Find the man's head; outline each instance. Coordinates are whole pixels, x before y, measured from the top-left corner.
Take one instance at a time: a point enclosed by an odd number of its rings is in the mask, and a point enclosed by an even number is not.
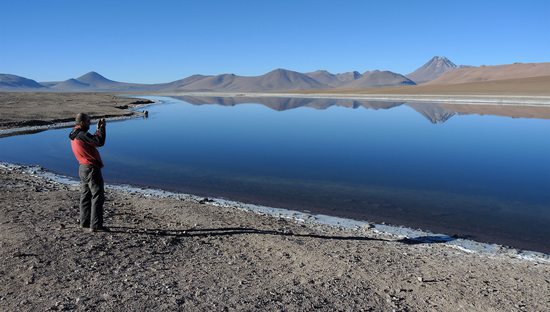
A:
[[[90,115],[88,115],[84,113],[80,113],[76,115],[75,121],[76,125],[80,126],[81,129],[85,131],[87,131],[90,127],[91,120],[89,116]]]

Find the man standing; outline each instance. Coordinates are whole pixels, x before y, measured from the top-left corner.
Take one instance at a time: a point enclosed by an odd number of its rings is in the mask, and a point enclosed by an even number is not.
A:
[[[79,175],[81,182],[80,187],[81,191],[80,198],[80,226],[83,228],[89,228],[92,232],[109,230],[103,226],[104,183],[101,171],[103,164],[97,148],[104,145],[106,137],[106,132],[105,128],[106,124],[105,119],[100,119],[98,123],[97,130],[94,135],[88,133],[91,121],[89,115],[80,112],[76,117],[75,121],[76,125],[69,135],[72,150],[79,163]]]

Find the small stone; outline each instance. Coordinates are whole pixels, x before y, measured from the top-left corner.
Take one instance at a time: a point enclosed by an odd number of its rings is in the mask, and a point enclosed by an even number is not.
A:
[[[198,201],[200,204],[204,204],[213,201],[208,198],[204,198]]]
[[[83,302],[84,300],[85,302],[85,298],[83,297],[78,297],[78,299],[77,297],[75,301],[77,305],[78,304],[79,304]]]
[[[424,281],[422,277],[417,277],[417,279],[419,282],[423,282]]]
[[[374,225],[373,225],[369,223],[365,223],[367,224],[363,225],[363,230],[369,230],[374,228]]]

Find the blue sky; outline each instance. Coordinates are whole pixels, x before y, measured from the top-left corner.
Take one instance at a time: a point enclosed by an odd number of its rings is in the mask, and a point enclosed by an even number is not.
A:
[[[456,64],[487,65],[520,62],[550,62],[550,1],[325,1],[321,0],[269,1],[163,1],[99,1],[50,1],[0,0],[0,73],[10,73],[41,81],[64,80],[94,70],[113,80],[131,82],[168,82],[197,73],[206,74],[234,73],[241,75],[259,75],[278,67],[304,72],[322,69],[337,72],[384,69],[406,74],[420,66],[434,55],[448,56]]]

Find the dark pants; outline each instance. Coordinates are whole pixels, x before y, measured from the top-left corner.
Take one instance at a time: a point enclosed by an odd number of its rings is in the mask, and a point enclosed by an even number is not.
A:
[[[104,183],[101,171],[101,169],[90,165],[79,165],[79,176],[81,180],[80,191],[81,189],[80,204],[80,226],[85,227],[98,228],[103,226],[103,216],[104,192]]]

